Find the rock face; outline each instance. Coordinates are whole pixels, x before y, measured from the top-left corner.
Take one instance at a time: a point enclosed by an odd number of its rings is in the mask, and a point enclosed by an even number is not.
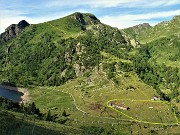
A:
[[[88,25],[99,24],[100,22],[100,20],[96,18],[96,16],[92,14],[88,13],[83,13],[85,14],[77,12],[72,15],[74,18],[75,19],[80,23],[83,25]]]
[[[0,43],[3,43],[8,41],[13,38],[14,38],[23,31],[24,28],[30,25],[29,23],[24,20],[21,21],[17,24],[13,24],[11,25],[7,28],[6,28],[5,32],[0,35]]]

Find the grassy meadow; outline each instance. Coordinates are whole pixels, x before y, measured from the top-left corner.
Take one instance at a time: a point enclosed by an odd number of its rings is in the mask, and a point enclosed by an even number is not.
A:
[[[65,110],[69,116],[68,115],[69,120],[64,124],[77,127],[82,127],[83,125],[92,126],[102,127],[109,130],[116,129],[116,133],[121,133],[128,134],[131,130],[135,132],[139,131],[143,133],[150,132],[150,129],[157,127],[157,132],[163,132],[161,126],[172,126],[176,125],[177,121],[173,111],[170,105],[163,102],[157,101],[151,101],[154,95],[157,95],[156,91],[151,87],[145,84],[139,79],[135,73],[133,73],[127,77],[123,73],[116,76],[120,81],[121,85],[116,85],[113,81],[106,79],[106,73],[101,70],[94,69],[93,74],[89,77],[84,77],[76,79],[69,81],[63,85],[56,87],[35,87],[29,90],[32,97],[32,101],[35,101],[36,105],[45,113],[50,109],[53,114],[58,114],[61,120],[63,110]],[[118,99],[131,108],[127,111],[118,110],[108,107],[108,102],[112,100],[116,100]],[[147,130],[140,131],[138,126],[137,122],[141,125],[148,125],[150,128]],[[54,106],[58,109],[53,109]]]

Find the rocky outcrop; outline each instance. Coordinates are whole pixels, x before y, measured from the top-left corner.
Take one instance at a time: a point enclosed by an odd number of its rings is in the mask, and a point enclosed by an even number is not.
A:
[[[144,24],[140,24],[132,27],[133,28],[144,29],[151,28],[151,27],[149,23],[142,23]]]
[[[150,23],[144,23],[142,24],[141,24],[131,27],[124,29],[123,30],[124,32],[132,36],[133,37],[135,37],[141,33],[141,32],[149,29],[152,28],[149,24]]]
[[[24,20],[21,21],[17,24],[13,24],[11,25],[7,28],[6,28],[5,32],[0,35],[0,43],[3,43],[8,41],[12,39],[13,38],[14,38],[22,32],[24,28],[30,25],[29,23]]]
[[[77,20],[81,25],[93,25],[101,23],[99,19],[97,19],[95,15],[88,13],[81,13],[77,12],[72,15],[76,21]]]
[[[129,35],[122,31],[123,36],[124,38],[127,42],[127,44],[131,45],[135,48],[139,48],[140,47],[140,43],[134,38],[133,38]]]

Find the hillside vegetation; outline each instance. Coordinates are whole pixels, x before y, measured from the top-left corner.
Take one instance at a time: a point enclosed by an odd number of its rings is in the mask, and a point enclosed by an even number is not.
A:
[[[149,42],[153,40],[159,39],[163,37],[167,37],[171,36],[175,37],[179,37],[180,33],[179,31],[180,27],[179,28],[180,22],[180,16],[175,16],[172,20],[165,22],[160,23],[155,26],[152,28],[148,30],[144,31],[140,34],[138,36],[138,40],[143,43]]]
[[[148,23],[144,23],[142,24],[141,24],[131,27],[124,29],[123,30],[124,32],[130,36],[132,37],[130,38],[136,38],[134,39],[138,38],[138,37],[142,32],[150,30],[152,28]]]
[[[42,86],[46,85],[51,86],[61,85],[69,79],[73,79],[80,75],[81,76],[86,71],[91,70],[95,66],[99,64],[101,58],[100,51],[112,52],[120,57],[124,57],[128,58],[125,51],[131,48],[125,40],[118,29],[102,24],[94,15],[88,14],[75,13],[69,16],[65,17],[61,19],[48,22],[42,24],[32,25],[24,30],[18,37],[4,44],[0,45],[0,74],[0,81],[20,86],[24,86],[33,85]]]
[[[168,100],[176,99],[177,104],[179,107],[179,101],[180,81],[180,51],[179,53],[180,48],[179,43],[180,45],[180,32],[179,34],[180,28],[180,16],[175,16],[172,20],[165,22],[160,23],[153,27],[147,27],[142,30],[138,27],[133,27],[123,30],[126,32],[132,37],[133,36],[141,43],[141,48],[137,50],[134,54],[136,66],[137,67],[136,71],[139,75],[139,77],[147,83],[154,87],[161,96]],[[134,31],[141,31],[138,33],[134,36]]]

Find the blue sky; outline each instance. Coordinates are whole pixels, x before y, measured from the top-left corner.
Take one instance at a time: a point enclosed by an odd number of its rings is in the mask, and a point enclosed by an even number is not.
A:
[[[103,23],[113,26],[113,27],[124,28],[136,25],[142,23],[150,23],[152,26],[162,21],[166,21],[172,19],[172,17],[176,15],[180,15],[180,0],[1,0],[0,13],[0,33],[4,32],[5,28],[6,28],[11,24],[15,24],[22,20],[26,20],[32,24],[36,23],[40,23],[51,20],[60,18],[75,12],[92,13],[96,15]]]

